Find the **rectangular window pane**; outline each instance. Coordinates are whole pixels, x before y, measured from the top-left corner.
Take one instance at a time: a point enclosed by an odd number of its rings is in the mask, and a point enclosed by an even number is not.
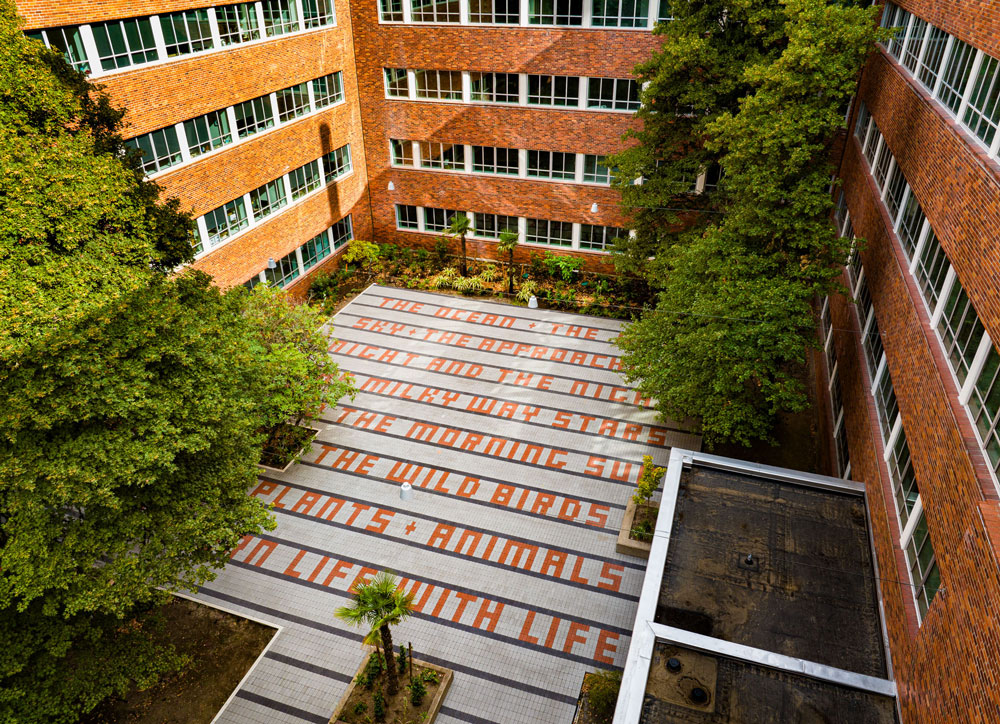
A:
[[[898,405],[889,373],[887,368],[881,376],[876,387],[874,395],[879,416],[880,425],[884,439],[887,439],[898,414]]]
[[[1000,66],[1000,62],[995,58],[984,55],[964,117],[964,122],[975,135],[988,145],[992,144],[1000,119]]]
[[[895,18],[891,27],[898,27],[897,31],[887,43],[887,49],[892,56],[899,59],[902,51],[902,46],[906,36],[906,29],[912,15],[907,11],[897,8],[897,12]]]
[[[279,178],[264,185],[250,192],[251,206],[255,220],[259,220],[273,213],[287,204],[283,178]]]
[[[300,272],[295,252],[292,252],[277,261],[276,269],[265,269],[265,277],[268,282],[274,286],[283,287],[290,282],[299,276]]]
[[[305,114],[309,111],[309,97],[307,83],[302,83],[295,86],[281,90],[276,93],[279,115],[279,119],[284,122]]]
[[[325,230],[307,242],[302,247],[302,257],[304,270],[308,270],[330,255],[332,251],[329,234],[329,230]]]
[[[184,129],[191,156],[198,156],[232,142],[232,136],[230,131],[228,117],[225,111],[214,111],[184,122]]]
[[[422,168],[464,171],[464,146],[434,142],[420,142],[420,160]]]
[[[299,27],[295,0],[263,0],[264,23],[266,34],[273,37],[297,31]]]
[[[956,278],[946,302],[943,315],[937,328],[942,338],[947,357],[961,384],[965,383],[968,371],[984,333],[984,329],[966,293]]]
[[[867,331],[862,341],[863,348],[865,352],[871,376],[874,378],[884,351],[883,345],[878,324],[876,319],[872,319]]]
[[[182,159],[178,137],[175,126],[170,126],[133,139],[126,140],[125,144],[142,152],[141,169],[149,175],[181,163]]]
[[[915,249],[926,218],[912,189],[910,189],[899,222],[898,234],[907,259],[911,259]]]
[[[262,96],[236,105],[235,112],[237,133],[240,138],[245,138],[269,128],[273,127],[275,122],[270,96]]]
[[[417,207],[412,205],[404,205],[396,204],[396,214],[397,228],[402,229],[408,229],[415,230],[419,228]]]
[[[998,435],[998,420],[1000,420],[1000,357],[995,348],[991,347],[983,368],[976,380],[968,405],[980,438],[992,469],[996,473],[1000,467],[1000,435]]]
[[[165,14],[160,16],[161,27],[163,32],[167,56],[172,57],[211,49],[213,44],[207,9],[198,9]]]
[[[605,164],[606,158],[602,155],[587,154],[584,158],[584,167],[583,178],[584,182],[604,184],[610,184],[610,172]]]
[[[480,213],[474,213],[474,235],[478,237],[490,239],[499,239],[501,231],[509,231],[517,233],[518,229],[518,217],[503,215]]]
[[[412,145],[410,141],[394,139],[390,139],[391,165],[413,167],[415,164]]]
[[[416,80],[416,97],[440,100],[462,100],[462,75],[460,71],[417,70],[415,74]]]
[[[568,106],[575,107],[579,106],[579,88],[580,78],[567,76],[528,75],[528,104],[555,106]]]
[[[103,70],[111,70],[159,60],[152,31],[150,17],[118,20],[92,24],[92,29],[98,50],[98,54]]]
[[[402,98],[407,98],[409,95],[408,75],[406,69],[385,68],[384,70],[387,96],[391,97]]]
[[[897,513],[901,529],[905,528],[906,524],[919,496],[919,492],[913,469],[909,448],[904,431],[901,429],[889,456],[888,465],[893,484],[893,490]]]
[[[334,24],[335,13],[333,0],[303,0],[303,14],[304,24],[306,29],[325,26]]]
[[[882,137],[879,129],[873,119],[871,130],[867,138],[863,151],[864,156],[868,160],[870,165],[874,168],[874,163],[876,159],[875,155],[879,148],[879,143]]]
[[[599,78],[589,78],[587,107],[594,109],[621,110],[637,110],[640,105],[638,87],[636,81],[629,79]]]
[[[460,19],[460,5],[459,0],[412,0],[412,22],[439,23],[458,23]]]
[[[887,143],[883,140],[872,170],[872,174],[879,189],[884,189],[887,175],[892,164],[893,157]]]
[[[519,99],[519,75],[512,73],[474,73],[470,73],[471,81],[471,100],[475,102],[504,103],[517,103]]]
[[[928,89],[933,90],[937,82],[949,36],[947,32],[931,25],[930,33],[927,38],[924,56],[920,63],[919,79]]]
[[[227,46],[256,40],[261,37],[254,3],[246,2],[234,5],[216,7],[216,16],[219,28],[221,46]]]
[[[558,152],[540,151],[534,151],[528,150],[528,158],[527,173],[528,177],[573,180],[575,176],[575,154]]]
[[[379,0],[380,19],[385,22],[401,22],[404,20],[403,7],[403,0]]]
[[[940,587],[940,575],[925,518],[922,513],[910,540],[905,550],[916,602],[921,618],[925,616],[930,604]]]
[[[855,124],[855,136],[860,143],[864,144],[871,122],[871,116],[867,108],[866,104],[862,101],[859,106]]]
[[[626,230],[616,227],[585,224],[581,224],[581,231],[580,248],[585,249],[601,251],[609,251],[613,248],[615,239],[626,237],[628,233]]]
[[[454,217],[463,213],[458,211],[445,209],[433,208],[424,208],[425,231],[445,231]]]
[[[342,72],[338,72],[316,79],[312,81],[315,98],[316,108],[322,108],[344,100]]]
[[[528,0],[529,16],[529,24],[536,25],[576,26],[582,25],[583,17],[583,0]]]
[[[317,161],[312,161],[290,172],[289,177],[291,184],[292,199],[297,199],[322,185],[322,178],[320,174]]]
[[[898,165],[895,165],[889,175],[884,201],[889,213],[890,219],[894,222],[897,216],[902,203],[904,194],[908,186],[907,182]]]
[[[903,59],[903,65],[913,74],[917,67],[917,63],[923,48],[928,22],[914,16],[907,35],[907,42]]]
[[[967,83],[976,55],[976,50],[971,46],[956,38],[954,40],[938,93],[938,98],[954,113],[958,112]]]
[[[345,145],[325,155],[323,159],[325,178],[325,183],[329,184],[340,178],[349,174],[352,170],[352,164],[350,148],[350,144]]]
[[[470,0],[470,22],[474,24],[519,24],[519,0]]]
[[[333,247],[335,250],[342,247],[353,239],[353,228],[352,219],[350,215],[335,223],[330,229],[333,242]]]
[[[601,27],[647,27],[649,11],[648,0],[592,0],[592,21],[594,26]]]
[[[65,26],[59,28],[47,29],[45,33],[49,47],[62,52],[67,63],[77,70],[86,72],[91,69],[82,40],[79,26]]]
[[[938,300],[951,265],[933,230],[929,228],[928,235],[915,270],[915,274],[922,294],[930,310],[934,310],[938,304]]]
[[[473,146],[473,172],[503,175],[518,175],[518,149],[478,146]]]
[[[572,222],[551,221],[536,219],[527,219],[527,225],[526,242],[566,247],[572,246]]]
[[[205,219],[208,235],[207,243],[210,249],[249,225],[243,197],[240,197],[206,214]]]

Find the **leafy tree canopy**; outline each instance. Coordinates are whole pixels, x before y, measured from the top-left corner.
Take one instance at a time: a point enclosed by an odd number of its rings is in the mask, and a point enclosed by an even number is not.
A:
[[[864,58],[881,35],[874,22],[876,9],[817,0],[694,0],[671,3],[676,19],[657,28],[664,41],[662,49],[635,71],[644,88],[639,128],[628,135],[636,144],[608,161],[617,168],[615,179],[637,233],[616,243],[618,269],[643,274],[659,293],[657,308],[630,327],[620,339],[625,373],[669,415],[699,417],[707,444],[728,439],[745,444],[768,437],[779,412],[803,409],[807,399],[799,375],[808,346],[816,344],[810,301],[837,288],[838,265],[847,257],[849,240],[838,239],[829,221],[832,141],[840,128]],[[694,184],[701,173],[708,174],[703,190]]]

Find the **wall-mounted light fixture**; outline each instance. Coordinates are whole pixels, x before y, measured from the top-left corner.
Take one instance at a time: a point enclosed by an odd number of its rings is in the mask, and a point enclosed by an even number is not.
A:
[[[394,183],[391,181],[389,181],[387,188],[388,191],[394,191],[395,189]]]
[[[269,258],[267,264],[267,268],[272,270],[276,268],[277,268],[277,264],[275,260],[273,258]]]

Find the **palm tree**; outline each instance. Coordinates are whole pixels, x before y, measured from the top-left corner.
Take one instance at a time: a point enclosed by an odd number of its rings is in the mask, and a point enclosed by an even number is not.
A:
[[[467,269],[466,236],[472,229],[472,225],[471,221],[465,213],[458,212],[451,220],[446,230],[446,234],[454,239],[458,238],[461,242],[462,257],[460,270],[463,277],[467,276]]]
[[[387,693],[391,696],[398,692],[398,673],[395,659],[390,626],[398,624],[412,614],[413,594],[404,594],[398,587],[396,576],[391,571],[381,571],[370,582],[358,584],[355,588],[356,599],[352,605],[340,607],[335,612],[336,617],[354,626],[364,626],[370,629],[364,640],[364,644],[377,646],[380,638],[385,663],[387,680]]]
[[[499,253],[508,255],[507,265],[508,269],[508,294],[513,295],[513,263],[514,253],[519,241],[519,237],[517,233],[509,230],[500,231],[499,242],[497,249]]]

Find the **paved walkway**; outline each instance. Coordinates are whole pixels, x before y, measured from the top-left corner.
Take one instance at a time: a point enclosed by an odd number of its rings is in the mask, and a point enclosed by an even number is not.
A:
[[[621,326],[614,321],[378,286],[369,289],[335,316],[331,353],[342,367],[355,373],[361,393],[325,414],[312,452],[285,474],[264,474],[252,494],[273,505],[279,527],[273,532],[244,540],[219,576],[199,591],[200,600],[283,627],[217,720],[242,724],[325,723],[362,659],[361,632],[334,619],[333,610],[349,601],[351,584],[389,567],[415,595],[416,614],[394,630],[395,642],[412,642],[415,655],[457,671],[440,722],[567,724],[585,671],[624,665],[645,563],[615,553],[615,537],[644,453],[665,465],[671,445],[699,449],[700,438],[656,421],[654,411],[618,376],[616,350],[610,343]],[[417,488],[413,501],[401,502],[398,491],[403,480]]]

